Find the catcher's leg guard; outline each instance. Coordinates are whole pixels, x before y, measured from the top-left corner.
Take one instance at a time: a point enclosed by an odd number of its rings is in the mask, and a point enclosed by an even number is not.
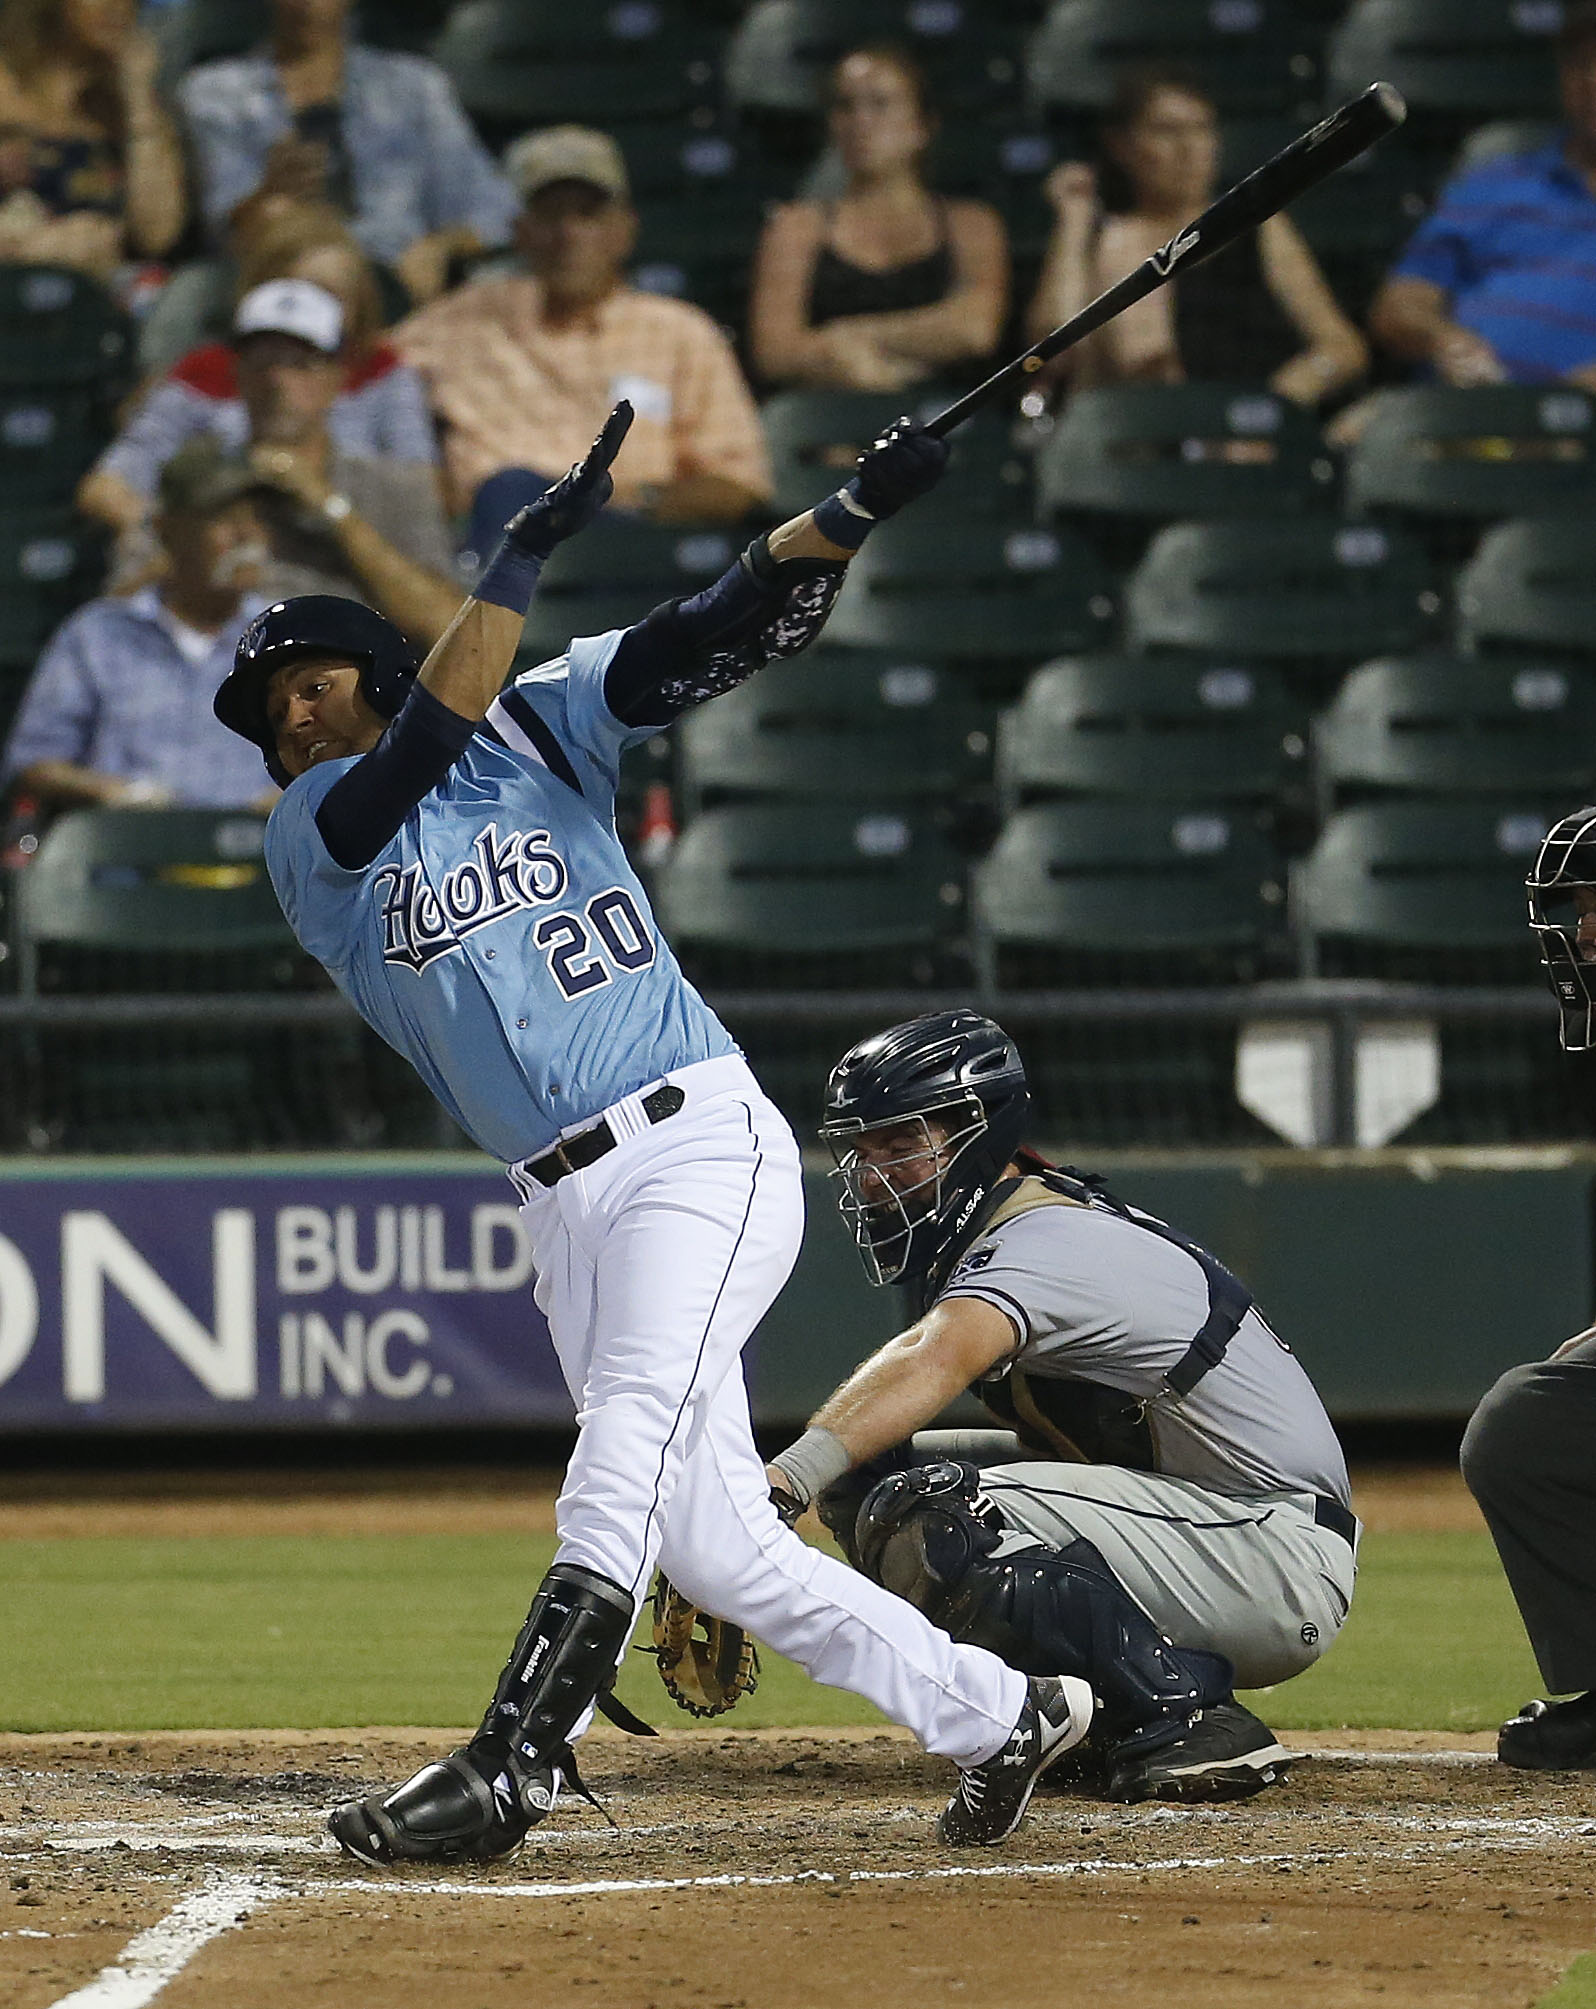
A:
[[[948,1461],[895,1474],[876,1487],[860,1511],[856,1534],[861,1568],[961,1641],[984,1646],[1024,1673],[1086,1677],[1101,1700],[1103,1726],[1112,1736],[1181,1734],[1197,1711],[1230,1699],[1234,1676],[1230,1662],[1220,1655],[1173,1646],[1119,1582],[1098,1549],[1083,1539],[1056,1551],[1040,1547],[997,1556],[1004,1530],[995,1509],[981,1497],[977,1467]]]
[[[632,1625],[631,1595],[605,1577],[582,1566],[555,1564],[542,1582],[480,1728],[468,1747],[426,1767],[394,1791],[339,1807],[328,1820],[331,1831],[345,1851],[370,1864],[493,1858],[511,1853],[551,1810],[563,1783],[583,1790],[566,1740],[609,1676]]]

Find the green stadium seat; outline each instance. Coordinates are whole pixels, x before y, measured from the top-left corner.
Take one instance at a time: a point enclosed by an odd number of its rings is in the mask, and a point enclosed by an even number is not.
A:
[[[1362,805],[1339,810],[1325,825],[1312,851],[1291,869],[1291,912],[1306,972],[1461,982],[1531,980],[1538,965],[1525,925],[1524,876],[1554,815],[1530,799],[1507,805],[1426,801]]]
[[[822,112],[827,75],[842,53],[865,43],[894,42],[908,47],[927,75],[933,97],[944,112],[959,117],[997,112],[1019,96],[1020,50],[1018,23],[993,18],[996,10],[984,0],[836,0],[755,0],[725,45],[724,76],[728,102],[745,114],[811,119]]]
[[[1260,954],[1278,921],[1281,867],[1274,851],[1248,814],[1213,804],[1096,801],[1032,805],[1011,815],[974,876],[972,898],[976,938],[999,980],[1056,976],[1060,963],[1081,980],[1125,979],[1137,968],[1159,985],[1233,980],[1246,962]],[[1011,950],[1030,952],[1021,960],[1003,958]]]
[[[875,530],[849,569],[849,578],[831,617],[827,632],[835,642],[995,664],[1038,661],[1064,651],[1097,648],[1111,631],[1114,609],[1110,576],[1087,544],[1067,533],[978,522],[919,522],[911,509]]]
[[[740,327],[746,318],[746,302],[750,276],[750,250],[761,228],[762,206],[757,188],[733,182],[706,186],[700,193],[638,202],[640,226],[630,281],[642,291],[690,300],[730,327]]]
[[[1424,657],[1373,660],[1350,673],[1331,704],[1313,722],[1315,773],[1327,800],[1354,790],[1478,796],[1587,792],[1596,781],[1596,677],[1557,665],[1470,658]]]
[[[1245,0],[1245,4],[1214,4],[1214,0],[1056,0],[1030,44],[1027,66],[1030,100],[1044,112],[1099,113],[1110,105],[1119,78],[1129,65],[1174,62],[1198,76],[1224,114],[1286,111],[1313,92],[1315,69],[1310,51],[1317,37],[1286,0]]]
[[[1330,39],[1327,62],[1329,101],[1338,103],[1380,78],[1395,85],[1415,113],[1451,116],[1540,118],[1556,115],[1556,84],[1552,42],[1562,9],[1523,0],[1356,0]]]
[[[907,411],[925,420],[955,400],[958,390],[920,387],[911,392],[786,391],[771,397],[760,410],[777,490],[771,508],[782,519],[803,512],[850,477],[859,456],[884,429]],[[914,508],[916,520],[986,518],[1029,522],[1032,508],[1030,467],[1025,455],[1015,448],[1007,422],[990,414],[969,420],[952,434],[948,476]]]
[[[990,732],[984,715],[965,699],[947,672],[934,664],[834,647],[823,642],[796,661],[772,663],[749,682],[684,716],[675,732],[683,800],[692,812],[714,798],[761,795],[864,801],[948,803],[983,782],[990,766]]]
[[[103,534],[68,510],[6,511],[0,514],[0,670],[20,673],[30,671],[42,647],[59,623],[98,586],[103,560]]]
[[[956,852],[928,824],[897,806],[854,806],[849,812],[819,815],[809,803],[763,803],[712,808],[687,824],[655,883],[655,902],[668,937],[681,949],[711,955],[711,968],[740,977],[742,986],[831,978],[879,983],[888,980],[898,958],[936,953],[963,919],[964,867]]]
[[[133,332],[127,316],[106,291],[87,275],[56,266],[0,265],[0,397],[18,388],[39,391],[97,388],[102,397],[115,398],[129,380],[134,355]]]
[[[1175,524],[1157,533],[1126,588],[1127,636],[1134,652],[1181,650],[1312,665],[1350,661],[1422,646],[1432,632],[1439,606],[1422,553],[1408,538],[1378,525],[1260,520]]]
[[[1596,505],[1596,398],[1572,386],[1493,386],[1470,389],[1427,385],[1381,391],[1349,462],[1348,505],[1356,511],[1389,511],[1424,517],[1481,519],[1589,511]]]
[[[1277,675],[1265,668],[1142,658],[1073,658],[1045,665],[1032,676],[1018,705],[999,720],[995,772],[1000,804],[1008,812],[1035,798],[1076,794],[1226,801],[1264,800],[1276,796],[1294,758],[1301,758],[1300,712]]]
[[[1072,396],[1038,456],[1037,481],[1040,506],[1047,514],[1076,513],[1143,519],[1293,514],[1333,501],[1334,470],[1312,415],[1266,390],[1206,384],[1124,386],[1083,390]]]
[[[1475,554],[1456,579],[1460,637],[1468,649],[1558,650],[1589,656],[1596,651],[1596,535],[1586,521],[1555,519],[1519,519],[1488,529]]]
[[[527,623],[520,652],[521,662],[543,660],[561,653],[573,636],[600,634],[632,624],[665,600],[699,591],[721,574],[735,559],[742,540],[724,529],[694,530],[608,518],[583,537],[561,544],[546,566]]]
[[[88,389],[12,390],[0,393],[0,494],[6,510],[45,509],[70,503],[80,479],[96,459],[109,437],[100,400]]]

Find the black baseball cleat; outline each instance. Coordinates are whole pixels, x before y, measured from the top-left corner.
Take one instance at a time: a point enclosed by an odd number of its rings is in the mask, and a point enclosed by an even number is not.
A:
[[[1155,1799],[1195,1802],[1225,1801],[1252,1796],[1284,1777],[1293,1755],[1280,1744],[1266,1724],[1233,1700],[1198,1711],[1177,1737],[1163,1739],[1149,1749],[1145,1738],[1129,1738],[1110,1755],[1105,1795],[1111,1802],[1134,1803]]]
[[[1596,1769],[1596,1690],[1561,1703],[1531,1700],[1499,1730],[1497,1754],[1501,1763],[1524,1769]]]
[[[983,1764],[961,1769],[958,1788],[937,1822],[941,1840],[955,1846],[993,1846],[1008,1837],[1019,1825],[1038,1780],[1047,1769],[1082,1741],[1090,1727],[1096,1702],[1089,1684],[1079,1677],[1030,1677],[1027,1699],[1016,1727],[1001,1750]]]
[[[519,1850],[529,1830],[547,1817],[567,1780],[581,1790],[569,1752],[564,1750],[518,1779],[505,1769],[489,1779],[466,1748],[425,1766],[401,1787],[340,1806],[328,1817],[328,1828],[345,1853],[372,1867],[384,1868],[407,1862],[493,1861]]]

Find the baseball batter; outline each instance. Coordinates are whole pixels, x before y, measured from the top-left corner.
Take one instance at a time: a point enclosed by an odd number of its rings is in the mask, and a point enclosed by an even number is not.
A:
[[[813,1498],[859,1568],[913,1602],[958,1639],[984,1644],[1022,1670],[1076,1675],[1092,1683],[1102,1712],[1092,1740],[1103,1789],[1115,1800],[1240,1798],[1276,1779],[1288,1755],[1231,1691],[1284,1681],[1312,1663],[1336,1636],[1351,1603],[1358,1535],[1341,1448],[1307,1373],[1261,1317],[1244,1285],[1207,1252],[1082,1174],[1055,1169],[1022,1145],[1030,1103],[1019,1053],[999,1025],[961,1008],[901,1023],[855,1046],[831,1073],[822,1132],[837,1157],[843,1207],[873,1281],[908,1283],[924,1315],[860,1368],[771,1467],[772,1483],[803,1504]],[[922,1428],[971,1386],[1007,1430],[939,1432]]]
[[[1545,1683],[1562,1701],[1531,1700],[1499,1731],[1498,1758],[1513,1766],[1534,1769],[1596,1768],[1596,1412],[1596,1325],[1565,1342],[1549,1359],[1509,1369],[1485,1395],[1467,1426],[1461,1454],[1462,1472],[1489,1525]],[[1596,1051],[1596,807],[1585,807],[1560,820],[1546,836],[1527,881],[1530,921],[1559,1010],[1561,1046],[1572,1055]]]
[[[371,1864],[502,1856],[519,1846],[567,1782],[582,1791],[569,1748],[612,1676],[657,1560],[686,1597],[743,1626],[826,1682],[855,1689],[962,1769],[940,1831],[952,1843],[992,1843],[1018,1824],[1037,1774],[1086,1734],[1094,1701],[1082,1680],[1027,1679],[991,1653],[954,1642],[903,1601],[806,1544],[779,1518],[752,1440],[739,1354],[794,1263],[803,1224],[799,1159],[791,1134],[706,1004],[684,980],[614,833],[613,806],[620,755],[683,712],[814,639],[865,533],[940,478],[947,448],[907,421],[889,431],[838,495],[756,542],[720,581],[620,632],[573,641],[563,656],[506,683],[542,561],[600,510],[631,411],[620,405],[586,461],[512,522],[500,551],[419,673],[396,630],[365,609],[325,598],[275,605],[249,628],[215,704],[221,720],[258,744],[284,793],[267,827],[267,865],[292,928],[370,1024],[412,1062],[466,1133],[510,1168],[534,1249],[538,1297],[578,1413],[579,1437],[556,1509],[560,1544],[474,1739],[395,1789],[336,1809],[331,1830],[345,1850]]]

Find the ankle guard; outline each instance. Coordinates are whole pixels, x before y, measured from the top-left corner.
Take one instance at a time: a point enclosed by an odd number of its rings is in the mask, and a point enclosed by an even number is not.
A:
[[[578,1565],[556,1563],[545,1576],[471,1748],[482,1760],[508,1762],[521,1775],[560,1752],[574,1727],[607,1682],[630,1634],[635,1612],[630,1594],[601,1574]]]
[[[985,1647],[1025,1674],[1082,1675],[1101,1699],[1105,1727],[1121,1737],[1165,1725],[1183,1726],[1196,1711],[1230,1698],[1235,1672],[1221,1655],[1173,1646],[1120,1583],[1099,1551],[1084,1539],[1054,1551],[1041,1546],[996,1556],[1006,1530],[997,1509],[980,1494],[977,1467],[952,1461],[917,1467],[883,1481],[869,1497],[859,1515],[856,1537],[862,1571],[914,1604],[956,1639]]]

